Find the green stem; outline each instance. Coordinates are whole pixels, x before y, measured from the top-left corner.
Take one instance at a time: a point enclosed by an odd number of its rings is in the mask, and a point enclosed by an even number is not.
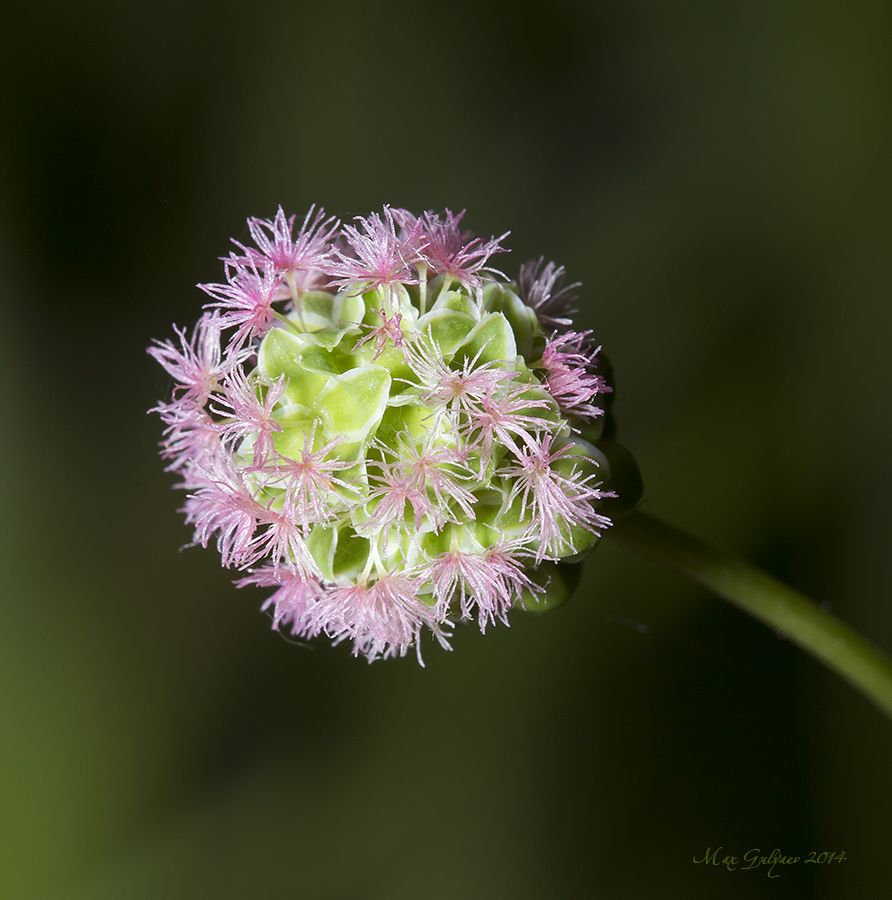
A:
[[[791,640],[823,662],[869,698],[892,719],[892,662],[882,651],[835,617],[820,609],[807,598],[744,560],[707,544],[639,510],[617,520],[606,533],[619,543],[652,559],[681,571]]]

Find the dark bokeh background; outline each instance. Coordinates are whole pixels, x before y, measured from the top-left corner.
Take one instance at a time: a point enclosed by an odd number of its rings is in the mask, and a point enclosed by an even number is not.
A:
[[[884,0],[611,1],[607,2],[300,3],[146,1],[20,4],[0,28],[0,287],[2,351],[0,690],[0,896],[24,900],[232,898],[537,900],[541,898],[879,898],[888,896],[892,728],[865,700],[773,633],[680,579],[604,541],[571,605],[541,617],[515,614],[511,628],[457,634],[451,655],[429,647],[424,670],[411,659],[368,666],[341,647],[296,648],[271,632],[257,593],[234,590],[211,551],[177,549],[190,538],[155,450],[161,423],[144,413],[170,386],[144,346],[197,317],[203,296],[191,285],[219,279],[229,237],[244,237],[246,216],[305,211],[312,201],[345,218],[391,203],[414,209],[468,208],[467,222],[485,237],[512,229],[505,270],[544,253],[586,284],[581,324],[593,328],[617,368],[620,435],[641,461],[649,509],[756,560],[892,649],[890,419],[892,311],[892,7]],[[733,873],[692,863],[720,844],[724,853],[846,851],[846,862]]]

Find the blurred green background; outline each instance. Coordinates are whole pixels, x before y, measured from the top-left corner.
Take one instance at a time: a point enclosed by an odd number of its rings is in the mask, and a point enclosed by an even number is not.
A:
[[[193,284],[219,280],[230,237],[247,238],[246,216],[305,211],[313,201],[346,219],[390,203],[415,210],[468,207],[466,222],[484,237],[511,229],[505,272],[542,253],[585,284],[581,325],[592,328],[617,369],[620,439],[638,455],[651,511],[753,559],[834,610],[885,648],[892,648],[890,418],[892,311],[892,7],[884,0],[676,0],[316,3],[91,0],[20,5],[0,29],[0,302],[2,306],[2,598],[0,615],[0,897],[21,900],[464,898],[887,898],[892,728],[866,701],[785,641],[704,592],[605,540],[570,606],[540,617],[519,613],[484,636],[462,629],[450,655],[430,645],[423,670],[411,658],[369,666],[342,647],[296,647],[270,631],[260,592],[236,591],[211,550],[177,550],[191,538],[156,452],[161,422],[145,413],[170,387],[145,345],[196,319],[204,297]],[[845,863],[730,872],[692,863],[717,845],[724,853],[846,851]]]

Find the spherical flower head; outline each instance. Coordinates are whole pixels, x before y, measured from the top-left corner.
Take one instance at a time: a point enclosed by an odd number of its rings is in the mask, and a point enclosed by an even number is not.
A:
[[[369,660],[421,653],[422,636],[429,633],[445,648],[455,622],[506,623],[512,607],[546,608],[550,596],[564,595],[560,574],[591,551],[610,522],[610,454],[604,428],[612,388],[588,333],[571,331],[563,269],[539,260],[522,268],[517,284],[486,264],[506,235],[483,242],[458,227],[462,215],[385,208],[344,227],[312,207],[295,237],[293,216],[248,220],[254,244],[226,257],[226,284],[199,286],[214,299],[191,335],[176,328],[177,342],[157,342],[149,351],[175,381],[171,399],[155,408],[165,425],[162,455],[188,492],[184,511],[199,544],[216,543],[224,565],[244,572],[236,583],[274,589],[265,603],[275,627],[306,639],[323,635]]]

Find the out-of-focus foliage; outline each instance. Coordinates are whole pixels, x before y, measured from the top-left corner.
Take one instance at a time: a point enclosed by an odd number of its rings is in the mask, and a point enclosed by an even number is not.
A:
[[[320,204],[343,218],[389,203],[416,209],[468,208],[467,224],[484,236],[510,230],[515,264],[544,251],[585,284],[580,327],[591,327],[617,370],[619,435],[641,462],[650,510],[752,557],[892,648],[888,383],[892,380],[892,179],[892,10],[887,3],[524,2],[502,5],[200,3],[31,3],[1,29],[0,278],[4,322],[0,646],[0,895],[24,900],[284,897],[328,898],[755,897],[766,891],[765,871],[729,872],[693,864],[709,848],[848,852],[844,864],[788,867],[770,886],[779,897],[883,897],[890,826],[889,726],[863,699],[757,623],[604,541],[570,605],[543,616],[514,614],[511,628],[456,635],[454,653],[369,667],[339,649],[294,647],[269,631],[256,594],[235,591],[209,551],[177,549],[189,539],[155,452],[159,424],[144,413],[170,387],[144,352],[149,338],[194,319],[202,297],[191,285],[217,279],[229,235],[243,236],[245,217]]]

